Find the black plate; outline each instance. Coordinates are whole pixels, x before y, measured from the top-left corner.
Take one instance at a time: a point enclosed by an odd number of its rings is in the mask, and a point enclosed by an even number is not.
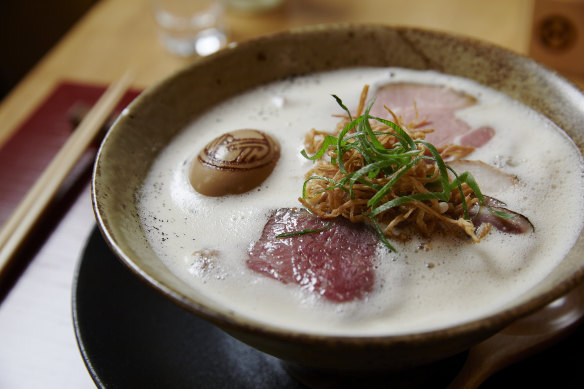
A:
[[[86,365],[96,385],[101,388],[299,388],[305,387],[292,377],[277,359],[253,349],[170,302],[140,281],[114,257],[96,227],[90,237],[79,264],[74,282],[73,301],[74,325],[79,346]],[[524,387],[533,386],[573,387],[580,379],[580,357],[584,343],[584,329],[580,328],[567,339],[543,353],[522,362],[493,376],[480,388]],[[464,353],[417,372],[399,377],[384,377],[385,384],[392,381],[398,387],[418,387],[443,388],[454,377],[464,360]],[[338,383],[356,383],[355,388],[366,381],[360,378],[335,380],[310,377],[315,382],[335,383],[331,387],[346,386]]]

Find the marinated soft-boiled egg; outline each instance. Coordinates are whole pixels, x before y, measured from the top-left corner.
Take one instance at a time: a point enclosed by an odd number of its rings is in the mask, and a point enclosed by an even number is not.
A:
[[[209,142],[193,160],[190,172],[190,183],[197,192],[209,196],[221,196],[229,194],[238,194],[246,192],[260,185],[272,172],[280,156],[280,145],[273,137],[259,130],[246,129],[227,132]]]

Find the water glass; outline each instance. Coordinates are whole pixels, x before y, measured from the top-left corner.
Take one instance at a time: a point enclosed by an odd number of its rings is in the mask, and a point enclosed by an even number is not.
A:
[[[227,41],[226,25],[223,5],[221,0],[151,0],[154,16],[157,23],[159,39],[168,51],[179,56],[187,57],[195,55],[202,56],[212,54],[226,45]]]

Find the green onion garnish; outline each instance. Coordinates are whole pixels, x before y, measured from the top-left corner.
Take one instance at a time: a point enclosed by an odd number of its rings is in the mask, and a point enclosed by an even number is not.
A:
[[[384,245],[394,252],[395,250],[384,234],[379,224],[384,214],[394,208],[407,203],[434,200],[449,203],[453,191],[458,191],[461,199],[462,217],[466,220],[470,220],[462,184],[466,184],[477,198],[480,206],[486,206],[494,215],[505,218],[513,218],[512,214],[494,210],[487,205],[476,181],[468,171],[459,175],[445,163],[435,146],[423,140],[414,139],[396,123],[369,114],[373,100],[366,108],[361,116],[354,118],[338,96],[332,95],[340,106],[348,115],[349,121],[341,130],[337,136],[326,135],[320,148],[312,157],[304,150],[300,153],[306,158],[313,161],[321,159],[328,151],[331,164],[337,166],[343,177],[337,180],[319,175],[309,176],[303,184],[302,197],[306,206],[307,201],[330,190],[339,189],[348,194],[350,200],[355,198],[355,186],[358,182],[375,192],[368,200],[366,210],[361,213],[371,221]],[[412,169],[420,163],[436,166],[439,174],[433,181],[424,185],[428,192],[404,194],[394,198],[387,195],[395,189],[396,183]],[[357,152],[362,160],[362,166],[354,171],[348,171],[346,164],[349,154]],[[314,193],[308,194],[308,184],[314,180],[326,181],[327,186]],[[313,231],[309,229],[280,235],[278,237],[296,236],[320,231],[328,226]],[[396,141],[388,147],[383,145],[377,137],[391,135]],[[370,122],[377,122],[388,127],[383,131],[374,131]],[[448,171],[454,175],[454,180],[450,183]],[[386,180],[385,184],[380,184],[378,177]]]

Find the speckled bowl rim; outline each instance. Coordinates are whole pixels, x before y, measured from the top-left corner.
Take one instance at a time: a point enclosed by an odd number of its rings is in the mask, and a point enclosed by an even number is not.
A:
[[[519,305],[508,308],[495,314],[446,328],[409,334],[385,335],[361,335],[355,336],[312,334],[276,327],[239,316],[235,317],[231,315],[191,300],[158,280],[155,274],[148,274],[130,257],[126,255],[125,250],[116,243],[115,237],[110,234],[108,226],[109,221],[100,209],[99,196],[95,191],[96,182],[99,178],[99,167],[97,162],[92,185],[92,200],[99,229],[112,250],[121,260],[127,266],[149,285],[175,303],[217,325],[228,332],[234,330],[255,336],[271,338],[297,343],[312,344],[323,344],[335,346],[349,346],[366,349],[371,346],[377,347],[404,344],[410,345],[423,344],[434,341],[446,341],[455,335],[468,334],[479,331],[496,332],[512,322],[533,312],[567,293],[584,279],[584,263],[570,276],[547,292],[534,297]],[[127,108],[126,114],[140,107],[143,100],[160,93],[164,88],[168,80],[188,72],[192,68],[228,55],[235,51],[246,50],[260,42],[268,40],[278,40],[281,36],[311,34],[321,31],[350,31],[354,29],[387,29],[401,33],[428,34],[454,40],[461,44],[466,44],[503,54],[524,62],[541,75],[550,79],[550,86],[558,85],[579,99],[584,111],[584,96],[581,91],[556,73],[538,64],[530,58],[491,44],[468,37],[417,28],[375,25],[338,24],[296,29],[259,38],[236,45],[214,55],[201,59],[171,75],[146,90]],[[119,123],[124,118],[118,118],[111,131],[118,131]],[[97,158],[98,163],[103,150],[103,144]],[[106,145],[109,133],[104,142]],[[578,241],[582,241],[582,233]]]

